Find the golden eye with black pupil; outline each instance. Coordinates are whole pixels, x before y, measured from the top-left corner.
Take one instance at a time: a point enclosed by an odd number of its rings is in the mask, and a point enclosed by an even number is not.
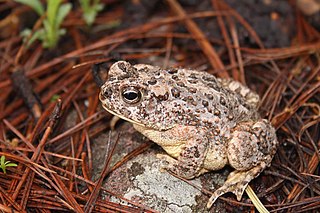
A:
[[[140,91],[137,89],[133,87],[128,87],[123,90],[121,94],[122,98],[124,101],[125,102],[129,104],[133,104],[138,103],[141,99],[142,95]]]

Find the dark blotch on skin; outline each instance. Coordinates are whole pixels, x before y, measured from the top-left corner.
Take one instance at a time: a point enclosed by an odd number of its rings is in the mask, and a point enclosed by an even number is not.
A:
[[[102,92],[100,98],[101,96],[101,100],[109,99],[110,98],[112,94],[112,90],[110,89],[106,89],[106,90]]]
[[[149,69],[146,67],[142,68],[138,71],[141,72],[145,72],[145,73],[149,72]]]
[[[200,156],[199,150],[196,148],[195,147],[194,156],[194,157],[199,158]]]
[[[113,76],[111,77],[108,78],[109,83],[110,81],[114,81],[118,79],[117,78]]]
[[[195,88],[189,88],[189,91],[192,93],[196,93],[197,89]]]
[[[212,76],[203,76],[202,79],[206,81],[216,83],[216,78]]]
[[[207,102],[209,101],[203,100],[202,103],[203,106],[206,107],[207,107],[209,103]]]
[[[131,76],[127,73],[119,76],[118,75],[118,80],[121,80],[119,81],[126,79],[130,77]]]
[[[195,84],[199,81],[196,79],[188,79],[188,82],[192,84]]]
[[[220,92],[220,88],[217,84],[213,83],[209,83],[206,85],[213,89],[219,92]]]
[[[189,99],[187,100],[193,101],[193,97],[191,96],[186,97]]]
[[[172,79],[176,81],[180,79],[179,78],[177,75],[173,75],[172,78]]]
[[[118,68],[124,72],[126,72],[126,67],[124,63],[118,63]]]
[[[185,87],[185,84],[182,82],[177,82],[177,85],[181,87]]]
[[[174,88],[172,88],[171,91],[172,96],[176,98],[178,98],[180,95],[180,91],[178,89]]]
[[[192,73],[193,74],[190,74],[189,78],[196,79],[197,79],[196,74]]]
[[[174,74],[178,72],[178,69],[176,68],[170,68],[166,71],[170,74]]]
[[[221,105],[225,105],[226,103],[226,101],[224,97],[220,97],[220,103]]]
[[[206,95],[209,100],[213,100],[213,96],[214,95],[208,94]]]
[[[169,93],[167,92],[163,95],[157,96],[157,99],[161,101],[164,101],[168,99],[169,95]]]
[[[154,85],[158,82],[157,81],[156,79],[152,79],[148,81],[148,84],[150,85]]]

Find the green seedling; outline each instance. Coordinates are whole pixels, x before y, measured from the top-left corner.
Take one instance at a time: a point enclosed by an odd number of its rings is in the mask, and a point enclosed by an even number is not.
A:
[[[15,0],[16,2],[24,4],[30,7],[40,16],[44,14],[45,12],[43,7],[40,1],[38,0]]]
[[[1,155],[0,162],[0,167],[3,171],[4,174],[6,174],[6,168],[9,167],[15,167],[18,165],[14,163],[9,162],[11,161],[6,161],[6,157],[3,155],[2,157]]]
[[[51,97],[50,101],[51,103],[56,102],[59,98],[60,100],[60,96],[56,94],[55,94]]]
[[[79,0],[81,8],[82,8],[83,14],[83,18],[88,26],[91,26],[94,22],[98,12],[102,10],[104,7],[104,5],[100,3],[100,0]]]
[[[29,6],[40,16],[45,16],[42,23],[42,27],[36,31],[31,35],[32,31],[31,29],[27,29],[22,32],[23,36],[27,37],[31,36],[27,44],[28,45],[32,44],[37,39],[42,41],[43,47],[48,48],[54,48],[57,44],[61,35],[65,35],[66,31],[65,29],[60,28],[62,23],[64,19],[70,11],[72,7],[71,3],[61,4],[62,0],[47,0],[47,7],[45,11],[43,6],[39,0],[15,0],[15,1]]]

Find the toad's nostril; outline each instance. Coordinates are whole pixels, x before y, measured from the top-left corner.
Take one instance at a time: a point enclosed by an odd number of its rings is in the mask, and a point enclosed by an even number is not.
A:
[[[112,94],[112,90],[110,89],[101,89],[101,91],[99,97],[101,101],[105,101],[103,100],[108,99],[110,98]]]

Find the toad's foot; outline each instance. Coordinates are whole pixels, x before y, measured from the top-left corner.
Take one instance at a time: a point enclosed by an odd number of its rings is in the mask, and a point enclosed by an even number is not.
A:
[[[172,165],[178,164],[176,163],[179,162],[175,159],[171,157],[166,154],[157,154],[156,157],[162,161],[162,166],[161,164],[160,171],[163,172],[164,172],[168,170],[170,171],[172,167]]]
[[[247,171],[234,171],[230,173],[226,181],[223,185],[213,193],[209,200],[207,204],[207,208],[211,208],[212,204],[215,202],[218,197],[228,192],[231,192],[236,195],[238,201],[240,201],[245,190],[249,182],[253,179],[264,169],[266,165],[261,165],[256,167],[255,167]]]

